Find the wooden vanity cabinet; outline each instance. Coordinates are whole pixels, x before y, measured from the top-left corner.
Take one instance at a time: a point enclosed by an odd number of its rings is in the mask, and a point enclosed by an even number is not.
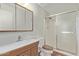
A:
[[[37,56],[38,54],[38,42],[36,42],[25,46],[11,51],[4,54],[2,55],[5,56]]]
[[[30,52],[32,51],[29,50],[27,50],[23,52],[19,55],[17,56],[30,56]]]
[[[33,47],[31,50],[30,54],[32,55],[30,56],[34,56],[38,55],[37,51],[38,53],[38,47]]]

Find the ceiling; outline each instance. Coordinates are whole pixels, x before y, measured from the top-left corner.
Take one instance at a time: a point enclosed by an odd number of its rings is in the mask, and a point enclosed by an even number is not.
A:
[[[41,7],[49,13],[51,14],[49,15],[51,15],[63,12],[76,10],[79,9],[79,3],[38,3]]]

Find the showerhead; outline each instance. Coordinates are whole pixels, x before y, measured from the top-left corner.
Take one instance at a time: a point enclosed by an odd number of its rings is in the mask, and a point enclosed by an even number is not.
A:
[[[47,17],[50,19],[52,19],[52,17]]]

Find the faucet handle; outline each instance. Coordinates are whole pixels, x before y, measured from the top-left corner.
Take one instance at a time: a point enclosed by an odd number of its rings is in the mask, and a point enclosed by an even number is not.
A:
[[[20,34],[18,37],[18,40],[22,39],[21,38]]]
[[[18,39],[16,42],[21,41],[21,36],[19,34]]]

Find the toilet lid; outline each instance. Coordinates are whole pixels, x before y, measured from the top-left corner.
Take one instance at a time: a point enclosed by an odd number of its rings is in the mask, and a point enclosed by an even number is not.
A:
[[[53,50],[47,50],[42,48],[41,51],[41,53],[45,53],[49,54],[53,53]]]
[[[45,45],[41,48],[48,50],[53,50],[53,48],[47,45]]]

